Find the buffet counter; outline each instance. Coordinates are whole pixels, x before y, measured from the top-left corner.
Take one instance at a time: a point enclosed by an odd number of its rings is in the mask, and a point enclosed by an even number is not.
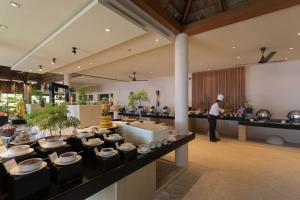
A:
[[[156,160],[193,140],[196,134],[190,133],[186,135],[176,135],[176,141],[167,144],[155,149],[146,154],[140,154],[134,159],[130,161],[123,162],[118,166],[114,168],[104,172],[100,170],[93,164],[86,162],[82,161],[82,177],[77,181],[73,182],[63,185],[59,185],[52,183],[51,184],[50,188],[32,196],[28,199],[53,199],[57,200],[62,199],[85,199],[98,192],[102,190],[106,190],[123,180],[138,172],[142,169],[146,169],[148,166],[153,167]],[[123,195],[131,195],[132,191],[128,188],[130,187],[129,181],[124,180],[123,183],[128,185],[123,186]],[[7,190],[5,190],[4,194],[0,195],[0,199],[8,199]],[[44,180],[35,179],[37,185],[42,184]],[[105,195],[105,199],[126,199],[118,195],[118,198],[107,198]],[[41,173],[45,172],[48,170],[49,166],[39,172]],[[104,197],[93,197],[90,199],[100,199]],[[26,192],[26,184],[22,185],[22,187]],[[16,177],[12,177],[12,181],[13,180],[17,182]],[[138,181],[134,184],[143,184]],[[22,176],[26,179],[26,175]]]

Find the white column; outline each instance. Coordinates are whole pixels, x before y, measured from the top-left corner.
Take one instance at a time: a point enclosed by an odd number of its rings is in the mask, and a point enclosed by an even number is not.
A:
[[[175,130],[182,134],[188,134],[188,37],[184,32],[176,36],[175,45]],[[176,150],[176,165],[182,167],[187,167],[188,161],[188,145],[186,144]]]
[[[71,82],[71,74],[64,74],[64,85],[70,86]]]

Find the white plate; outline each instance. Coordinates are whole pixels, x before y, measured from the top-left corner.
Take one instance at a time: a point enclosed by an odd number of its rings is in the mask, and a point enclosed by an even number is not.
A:
[[[43,148],[46,149],[51,149],[61,147],[67,144],[64,140],[62,143],[54,145],[49,145],[46,143],[40,146]]]
[[[79,132],[78,135],[75,136],[80,139],[89,137],[93,137],[94,135],[94,133],[90,133],[86,136],[79,136]]]
[[[31,140],[18,142],[14,141],[10,142],[10,144],[15,145],[21,145],[30,143],[36,141],[33,139],[29,139]]]
[[[14,167],[10,172],[11,175],[24,175],[33,173],[42,169],[46,167],[47,165],[47,163],[43,161],[43,162],[39,168],[32,171],[27,172],[23,172],[19,171],[19,170],[18,166]]]
[[[139,154],[146,154],[152,151],[150,150],[152,149],[148,149],[147,151],[142,151],[139,149],[137,150]]]
[[[77,155],[75,160],[70,162],[61,162],[59,158],[57,158],[54,162],[55,165],[69,165],[77,162],[81,160],[83,158],[79,155]]]
[[[0,155],[1,158],[13,158],[29,154],[33,152],[34,150],[33,148],[29,148],[28,150],[17,154],[11,155],[13,154],[8,154],[8,151],[1,152]]]
[[[103,141],[98,142],[100,143],[90,144],[89,141],[85,143],[85,145],[94,147],[97,146],[101,145],[105,142]]]

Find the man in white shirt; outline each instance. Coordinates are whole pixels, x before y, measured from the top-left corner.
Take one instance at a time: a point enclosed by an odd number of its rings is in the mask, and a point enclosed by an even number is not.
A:
[[[217,118],[220,114],[224,113],[224,109],[220,108],[221,101],[222,103],[224,99],[224,95],[220,94],[217,97],[217,101],[212,105],[208,115],[209,129],[210,141],[212,142],[216,142],[220,140],[220,139],[217,138],[215,132],[217,124]]]

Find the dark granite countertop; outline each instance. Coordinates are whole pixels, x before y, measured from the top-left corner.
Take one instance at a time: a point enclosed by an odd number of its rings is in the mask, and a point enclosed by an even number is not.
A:
[[[296,125],[292,124],[287,121],[285,123],[281,123],[281,120],[274,120],[274,119],[268,122],[264,122],[252,121],[254,122],[248,121],[239,121],[239,125],[250,126],[261,127],[272,128],[287,129],[296,130],[300,130],[300,125]]]

